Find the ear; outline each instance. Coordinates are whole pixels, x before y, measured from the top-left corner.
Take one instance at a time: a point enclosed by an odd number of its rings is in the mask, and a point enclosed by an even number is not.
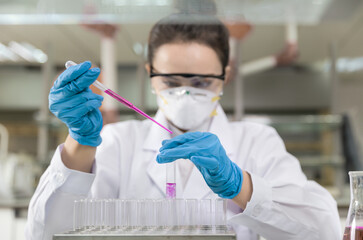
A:
[[[225,68],[225,76],[224,85],[228,84],[229,83],[231,79],[230,80],[231,76],[231,68],[228,64]]]
[[[146,72],[147,70],[148,75],[150,75],[151,67],[149,63],[146,63],[145,66]]]

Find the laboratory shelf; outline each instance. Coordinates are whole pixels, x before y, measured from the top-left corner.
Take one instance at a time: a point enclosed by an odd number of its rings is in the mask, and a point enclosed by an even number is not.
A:
[[[342,156],[338,155],[333,155],[331,156],[303,156],[297,157],[299,160],[302,167],[309,168],[320,168],[323,166],[330,166],[338,168],[340,168],[344,167],[344,160]]]
[[[318,132],[330,130],[331,131],[337,130],[341,127],[342,121],[342,115],[327,114],[325,115],[297,115],[293,116],[283,115],[279,115],[275,116],[271,115],[247,115],[243,120],[248,121],[257,122],[269,125],[273,127],[280,133],[297,133]]]

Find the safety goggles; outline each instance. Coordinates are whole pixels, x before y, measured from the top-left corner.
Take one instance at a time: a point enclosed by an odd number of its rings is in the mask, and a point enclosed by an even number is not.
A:
[[[207,90],[217,93],[222,90],[223,82],[225,78],[225,74],[224,69],[221,75],[203,74],[179,73],[156,73],[151,65],[150,74],[150,78],[152,78],[155,83],[157,90],[161,91],[166,89],[175,88],[179,87],[186,86]]]
[[[217,94],[207,90],[201,89],[185,86],[181,87],[173,88],[162,90],[159,95],[163,100],[173,99],[177,100],[186,95],[190,96],[193,99],[198,102],[214,102],[220,99],[220,97],[224,93],[220,92]]]

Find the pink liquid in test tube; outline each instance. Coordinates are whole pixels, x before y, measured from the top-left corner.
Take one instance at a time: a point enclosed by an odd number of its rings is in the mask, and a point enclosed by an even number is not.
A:
[[[169,199],[174,199],[176,196],[176,183],[166,183],[166,198]]]
[[[176,162],[166,163],[166,198],[169,199],[175,199],[176,197]]]

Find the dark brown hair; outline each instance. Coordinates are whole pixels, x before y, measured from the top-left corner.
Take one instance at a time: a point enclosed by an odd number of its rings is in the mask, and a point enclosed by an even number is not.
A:
[[[229,35],[228,30],[224,24],[217,18],[210,15],[204,16],[189,14],[173,14],[162,19],[154,25],[149,35],[148,48],[148,58],[149,64],[151,64],[157,49],[164,44],[173,43],[187,43],[194,42],[206,45],[211,48],[216,52],[218,57],[221,62],[223,69],[228,65],[229,57]]]

